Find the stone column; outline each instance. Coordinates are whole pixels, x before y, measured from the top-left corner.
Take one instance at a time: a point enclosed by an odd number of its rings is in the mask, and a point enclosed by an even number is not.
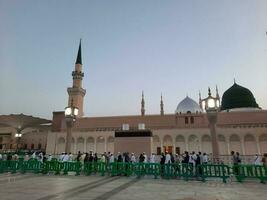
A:
[[[199,143],[199,148],[198,148],[201,153],[202,151],[202,141],[201,136],[199,139],[198,137]],[[197,151],[196,153],[198,153]]]
[[[245,155],[246,154],[244,142],[244,137],[241,137],[241,146],[242,154]]]
[[[71,152],[72,135],[72,133],[73,119],[71,118],[66,118],[66,128],[67,134],[66,139],[65,152],[67,153]]]
[[[104,137],[104,152],[107,152],[107,139],[108,138]]]
[[[259,142],[259,137],[256,137],[256,141],[257,149],[258,154],[261,155],[260,143]]]
[[[173,152],[171,153],[176,154],[176,146],[175,141],[176,143],[175,138],[173,139],[172,137],[173,141]]]
[[[94,153],[96,153],[96,148],[97,142],[97,138],[94,138]]]
[[[212,152],[214,160],[215,161],[217,162],[219,158],[219,149],[218,144],[216,131],[217,115],[217,111],[207,111],[207,115],[209,123],[209,125],[211,136],[212,148]]]
[[[162,153],[164,149],[163,148],[163,140],[164,139],[160,138],[160,143],[161,151]]]
[[[87,139],[84,139],[84,152],[88,152],[87,151],[86,147],[87,149],[86,140]]]
[[[227,147],[227,152],[229,156],[231,153],[230,147],[230,143],[229,139],[226,139]]]
[[[188,153],[189,149],[189,142],[188,137],[185,137],[185,144],[186,150]]]

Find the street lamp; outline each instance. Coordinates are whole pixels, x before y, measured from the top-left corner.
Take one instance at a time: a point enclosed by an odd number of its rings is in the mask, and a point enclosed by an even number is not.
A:
[[[16,152],[18,150],[18,146],[19,146],[22,135],[21,131],[20,130],[19,128],[16,134],[15,133],[16,143]]]
[[[73,106],[73,98],[71,101],[71,105],[65,108],[65,117],[67,129],[67,135],[66,139],[65,152],[68,153],[71,151],[71,146],[72,132],[72,128],[76,119],[76,118],[78,114],[78,108]]]
[[[220,107],[220,102],[218,96],[219,95],[215,95],[218,97],[212,97],[211,94],[210,88],[208,88],[208,97],[202,100],[201,99],[202,109],[206,111],[208,120],[209,122],[209,126],[211,135],[212,147],[212,152],[214,161],[217,162],[219,161],[219,149],[218,144],[216,131],[217,115],[218,111]]]

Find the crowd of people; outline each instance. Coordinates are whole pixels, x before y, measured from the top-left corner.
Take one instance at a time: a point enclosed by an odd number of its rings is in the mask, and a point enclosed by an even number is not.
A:
[[[144,152],[138,155],[134,153],[124,152],[125,153],[118,152],[115,156],[113,153],[109,152],[101,154],[94,153],[91,151],[88,153],[82,153],[79,151],[77,155],[74,156],[72,153],[62,153],[58,156],[53,156],[44,152],[40,151],[36,151],[31,153],[26,153],[22,156],[15,153],[6,153],[0,154],[0,160],[17,160],[21,159],[27,161],[31,159],[35,159],[41,162],[56,160],[63,162],[69,162],[78,161],[83,163],[88,162],[95,162],[99,161],[109,163],[117,162],[134,163],[138,162],[143,163],[160,163],[161,165],[174,163],[178,164],[183,163],[189,164],[195,167],[196,166],[202,164],[206,164],[214,162],[208,158],[210,157],[205,153],[202,154],[201,152],[195,153],[194,151],[190,153],[186,151],[182,154],[173,154],[170,152],[161,153],[161,155],[157,155],[153,153],[149,156]],[[263,157],[257,154],[252,158],[251,164],[258,165],[263,165],[267,166],[267,153]],[[243,163],[239,152],[231,151],[231,164],[236,165]],[[221,160],[216,162],[223,163]]]
[[[188,153],[186,150],[183,155],[177,154],[173,155],[172,153],[167,152],[163,153],[159,156],[154,153],[153,153],[149,156],[144,152],[138,155],[134,153],[124,152],[125,153],[118,152],[115,156],[113,153],[109,152],[104,152],[104,153],[100,155],[91,151],[88,153],[82,153],[79,151],[77,155],[78,156],[74,158],[74,156],[70,153],[63,153],[59,156],[58,160],[62,162],[76,161],[85,162],[94,162],[98,161],[110,163],[116,162],[137,163],[135,162],[146,163],[158,163],[162,164],[181,163],[186,163],[195,166],[199,164],[207,164],[209,161],[208,155],[205,153],[202,154],[200,151],[197,155],[194,151],[192,153]]]

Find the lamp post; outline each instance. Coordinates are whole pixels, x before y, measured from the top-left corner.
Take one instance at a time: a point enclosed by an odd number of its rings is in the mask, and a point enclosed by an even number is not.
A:
[[[18,151],[19,147],[18,149],[20,142],[20,140],[22,136],[21,130],[19,129],[18,128],[16,135],[15,133],[16,143],[16,151]]]
[[[219,108],[219,99],[216,97],[212,97],[211,94],[210,88],[208,88],[208,97],[202,100],[202,108],[205,109],[209,123],[209,127],[211,136],[212,148],[213,160],[214,162],[218,162],[219,160],[219,148],[218,144],[216,131],[217,115]]]
[[[76,118],[78,114],[78,108],[73,106],[73,99],[71,102],[71,105],[65,108],[65,117],[67,130],[66,143],[65,148],[65,152],[68,153],[71,151],[71,146],[72,132],[72,128],[76,119]]]

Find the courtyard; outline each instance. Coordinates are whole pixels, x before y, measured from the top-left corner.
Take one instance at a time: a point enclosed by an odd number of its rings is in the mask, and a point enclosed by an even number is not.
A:
[[[267,200],[266,190],[267,186],[266,184],[262,184],[257,181],[247,181],[243,183],[236,182],[235,180],[229,181],[225,184],[220,180],[210,180],[206,182],[177,180],[154,179],[150,177],[145,177],[138,179],[134,177],[120,177],[118,176],[110,177],[94,175],[90,176],[77,176],[71,175],[65,176],[26,174],[14,174],[6,173],[0,175],[0,200],[55,200],[53,199],[61,200],[65,199],[78,200],[104,200],[108,199],[113,200],[131,200],[135,199],[162,200],[168,199],[177,200],[252,200]]]

